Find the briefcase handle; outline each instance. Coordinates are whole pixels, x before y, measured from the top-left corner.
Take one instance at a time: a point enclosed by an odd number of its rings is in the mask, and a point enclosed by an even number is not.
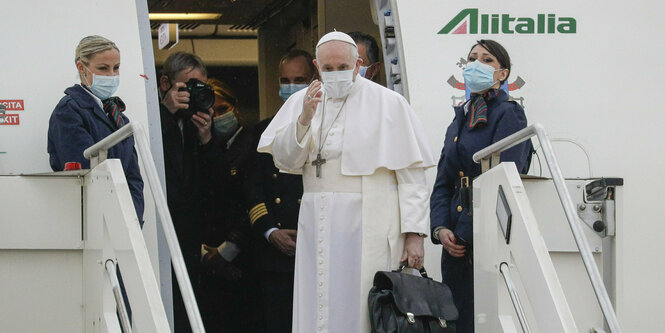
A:
[[[399,267],[397,271],[401,273],[405,268],[410,268],[414,269],[416,268],[408,267],[408,260],[406,260],[401,262]],[[425,278],[429,278],[427,274],[426,270],[423,265],[423,267],[419,270],[420,275]]]

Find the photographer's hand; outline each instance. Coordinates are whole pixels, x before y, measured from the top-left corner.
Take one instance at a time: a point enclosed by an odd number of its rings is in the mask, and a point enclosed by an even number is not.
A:
[[[192,120],[198,129],[199,136],[202,145],[207,144],[211,139],[212,114],[215,114],[212,108],[207,111],[210,113],[200,112],[200,111],[193,115],[192,116]]]
[[[189,98],[190,96],[189,92],[185,91],[179,91],[179,89],[187,86],[184,82],[176,82],[164,95],[161,102],[173,115],[177,111],[181,109],[188,109]]]

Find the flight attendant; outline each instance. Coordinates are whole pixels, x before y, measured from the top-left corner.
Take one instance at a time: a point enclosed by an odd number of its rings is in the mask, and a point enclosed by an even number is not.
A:
[[[507,92],[500,88],[510,75],[511,67],[510,58],[503,46],[492,40],[480,40],[471,49],[467,57],[468,62],[463,74],[465,83],[472,93],[470,99],[462,105],[454,108],[455,118],[449,126],[445,135],[444,145],[438,164],[437,176],[430,200],[430,221],[432,243],[444,245],[441,261],[443,282],[449,286],[459,312],[459,318],[457,322],[457,333],[474,332],[473,281],[473,221],[470,189],[473,179],[481,174],[480,165],[471,160],[474,153],[526,127],[527,121],[524,111],[519,104],[509,100]],[[515,163],[519,172],[526,173],[529,167],[532,145],[529,140],[501,153],[501,162],[511,161]]]
[[[83,169],[90,169],[90,161],[83,156],[83,151],[106,137],[128,123],[129,119],[123,113],[125,105],[119,97],[113,96],[119,84],[120,53],[115,43],[101,36],[94,35],[83,38],[79,43],[75,52],[75,63],[81,83],[65,89],[65,95],[54,109],[49,122],[47,151],[50,157],[50,165],[54,171],[62,171],[66,162],[79,162]],[[144,207],[143,182],[140,173],[133,137],[129,137],[108,150],[108,158],[120,159],[138,218],[142,224]]]

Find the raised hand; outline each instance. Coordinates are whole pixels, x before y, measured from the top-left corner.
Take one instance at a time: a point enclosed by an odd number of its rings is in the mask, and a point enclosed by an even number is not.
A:
[[[305,126],[309,126],[315,114],[318,104],[322,101],[323,90],[321,92],[322,84],[319,80],[314,80],[309,86],[304,97],[303,108],[302,112],[299,118],[299,123]]]

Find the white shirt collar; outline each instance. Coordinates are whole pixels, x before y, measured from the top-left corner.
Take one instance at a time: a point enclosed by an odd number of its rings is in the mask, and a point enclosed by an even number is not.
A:
[[[81,86],[84,90],[85,91],[91,96],[92,96],[95,101],[100,107],[103,111],[103,104],[101,100],[90,91],[82,85]]]

